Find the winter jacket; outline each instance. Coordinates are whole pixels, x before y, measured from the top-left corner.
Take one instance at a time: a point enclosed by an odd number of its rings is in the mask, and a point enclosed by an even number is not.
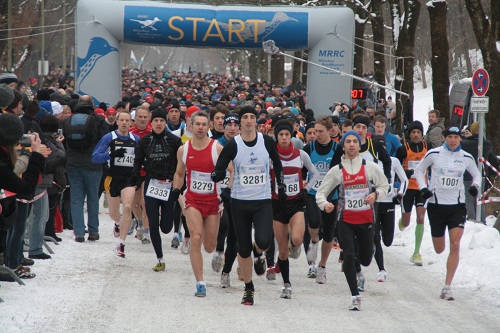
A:
[[[425,136],[424,139],[427,144],[429,149],[435,148],[441,146],[443,141],[442,140],[442,133],[445,128],[444,123],[445,118],[439,118],[437,122],[433,125],[429,125],[429,127]]]

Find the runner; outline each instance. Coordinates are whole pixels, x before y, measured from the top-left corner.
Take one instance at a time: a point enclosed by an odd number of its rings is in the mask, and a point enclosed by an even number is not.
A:
[[[320,210],[317,205],[315,196],[316,192],[329,169],[341,162],[342,148],[330,138],[330,131],[333,127],[333,122],[329,116],[321,116],[316,119],[314,127],[316,132],[316,140],[310,143],[304,147],[304,151],[309,155],[312,162],[319,173],[318,177],[312,186],[308,193],[305,215],[311,242],[309,246],[309,239],[306,234],[304,246],[309,267],[308,278],[316,278],[317,283],[322,284],[326,283],[326,263],[332,248],[335,219],[335,212],[327,213]],[[321,249],[321,261],[316,268],[320,226],[323,228],[323,243]],[[312,174],[308,172],[308,182],[311,182]],[[336,193],[334,195],[336,200]]]
[[[254,305],[254,285],[252,279],[252,261],[251,256],[252,250],[255,258],[254,269],[258,275],[262,275],[266,272],[265,260],[262,254],[269,247],[272,240],[272,211],[271,188],[269,184],[270,158],[276,175],[279,196],[282,200],[286,200],[286,195],[282,179],[282,166],[273,139],[256,132],[256,121],[257,113],[253,107],[245,106],[240,109],[239,114],[241,129],[241,134],[237,136],[226,145],[220,155],[215,169],[212,174],[212,179],[217,182],[225,178],[228,165],[233,160],[235,173],[231,196],[231,208],[238,245],[238,258],[245,284],[245,291],[241,303],[245,305]],[[255,242],[252,246],[252,224],[255,230]]]
[[[338,204],[339,208],[338,217],[339,240],[342,245],[344,255],[342,267],[351,292],[351,301],[350,310],[361,310],[361,298],[359,294],[356,276],[355,260],[356,252],[356,239],[358,250],[358,259],[363,266],[369,266],[373,256],[374,228],[373,229],[374,215],[373,203],[377,200],[382,200],[390,188],[386,178],[377,164],[363,159],[359,153],[361,137],[354,131],[349,131],[343,137],[341,142],[345,153],[340,164],[332,168],[327,174],[317,192],[316,200],[320,209],[330,213],[335,209],[334,204],[327,200],[327,196],[339,185],[339,199]]]
[[[402,209],[402,216],[399,220],[399,227],[400,231],[404,231],[409,226],[411,217],[412,207],[415,206],[417,214],[417,225],[415,231],[415,243],[414,252],[409,261],[418,266],[422,266],[423,264],[420,252],[420,247],[422,242],[424,231],[424,221],[426,210],[425,199],[423,199],[414,172],[420,162],[424,157],[428,150],[427,144],[423,139],[423,126],[420,121],[415,121],[408,126],[409,140],[402,146],[398,148],[396,155],[399,160],[402,164],[409,181],[408,188],[403,198]],[[427,174],[426,179],[427,182]]]
[[[177,155],[178,162],[173,184],[175,192],[180,190],[184,183],[184,177],[187,176],[187,188],[185,192],[185,208],[184,212],[191,237],[191,243],[190,260],[196,280],[196,288],[195,297],[206,297],[206,285],[203,279],[203,260],[201,252],[202,241],[205,250],[209,253],[215,251],[221,211],[218,185],[211,180],[210,174],[214,167],[222,147],[214,140],[207,136],[210,120],[208,114],[202,110],[191,115],[193,137],[186,144],[179,148]]]
[[[107,133],[99,142],[96,146],[92,155],[92,162],[98,164],[108,162],[108,171],[104,186],[108,200],[110,218],[115,221],[114,230],[114,236],[119,238],[119,243],[116,249],[117,255],[124,258],[125,256],[125,242],[132,220],[132,204],[135,192],[135,184],[131,184],[131,174],[134,158],[134,151],[138,141],[139,137],[129,132],[132,122],[129,112],[119,112],[116,119],[117,130]],[[120,200],[122,204],[121,217],[120,214]]]
[[[136,149],[134,162],[132,184],[137,185],[140,178],[140,170],[144,166],[146,173],[144,184],[144,196],[147,216],[150,223],[150,229],[151,239],[158,261],[153,270],[156,271],[161,271],[165,270],[165,262],[163,257],[162,244],[160,234],[160,226],[163,233],[168,233],[172,229],[173,219],[173,206],[175,201],[175,193],[172,193],[169,199],[170,185],[169,181],[173,179],[174,174],[177,163],[177,151],[181,144],[181,140],[166,129],[166,112],[163,108],[152,111],[151,118],[152,132],[144,136],[140,141]]]
[[[144,180],[146,173],[145,169],[143,167],[140,172],[140,177],[136,185],[136,189],[133,204],[133,212],[137,222],[137,227],[136,238],[140,240],[144,244],[150,244],[149,223],[146,212],[144,197]],[[129,131],[141,138],[150,133],[151,133],[152,129],[150,122],[150,114],[149,109],[145,106],[139,106],[135,112],[135,124],[131,127]]]
[[[293,128],[288,120],[279,120],[274,129],[277,140],[277,148],[283,168],[285,189],[288,197],[285,203],[280,200],[276,185],[272,194],[273,202],[273,226],[274,234],[278,244],[278,264],[283,280],[283,284],[281,298],[287,299],[291,299],[292,291],[289,275],[289,262],[288,257],[297,258],[299,257],[305,229],[304,208],[306,202],[307,194],[320,175],[319,174],[307,153],[302,150],[295,148],[291,143],[291,139],[293,132]],[[302,178],[302,168],[305,166],[311,175],[311,177],[305,187]],[[272,183],[275,183],[276,179],[273,168],[271,171]]]
[[[457,127],[450,127],[443,131],[445,141],[442,146],[429,150],[416,169],[416,176],[423,198],[428,200],[428,215],[433,243],[436,253],[442,253],[445,249],[445,233],[447,227],[450,241],[450,250],[447,263],[447,270],[444,287],[442,289],[440,297],[449,301],[454,300],[450,287],[459,263],[460,240],[463,234],[466,218],[465,189],[463,181],[463,175],[466,170],[472,175],[473,182],[468,191],[473,197],[477,196],[481,183],[481,176],[473,156],[461,149],[461,130]],[[428,185],[425,178],[425,171],[430,167],[432,176]]]

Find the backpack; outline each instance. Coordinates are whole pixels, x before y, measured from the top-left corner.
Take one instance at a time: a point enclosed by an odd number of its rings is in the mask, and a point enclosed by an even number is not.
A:
[[[64,135],[66,140],[66,144],[71,148],[81,150],[85,150],[93,146],[95,142],[96,132],[96,128],[95,119],[94,115],[90,114],[77,113],[73,115],[68,119],[65,127],[65,131]]]

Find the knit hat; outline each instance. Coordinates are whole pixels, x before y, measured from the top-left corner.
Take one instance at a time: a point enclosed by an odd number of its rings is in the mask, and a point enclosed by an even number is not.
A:
[[[308,130],[312,128],[314,129],[315,127],[315,122],[310,122],[306,124],[305,129],[306,134]]]
[[[105,111],[101,108],[96,108],[94,111],[95,114],[100,115],[104,117],[105,115]]]
[[[186,117],[190,117],[196,112],[200,111],[200,108],[196,106],[193,105],[188,108],[187,107],[186,113]]]
[[[245,106],[240,109],[238,115],[239,113],[239,118],[241,119],[243,115],[247,113],[251,113],[255,115],[257,118],[257,112],[254,107],[250,106]]]
[[[445,138],[450,135],[456,135],[461,136],[461,132],[459,128],[455,126],[445,129],[442,133],[442,134]]]
[[[50,92],[44,89],[43,90],[39,90],[36,95],[36,100],[39,101],[46,101],[50,100]]]
[[[18,79],[16,75],[13,73],[5,72],[7,73],[4,73],[0,74],[0,83],[4,83],[8,85],[8,84],[13,83],[13,82],[18,83]]]
[[[422,123],[419,121],[413,121],[408,127],[408,133],[412,133],[411,132],[416,129],[421,131],[420,132],[423,134],[424,132]]]
[[[475,122],[470,125],[470,132],[474,135],[478,135],[479,133],[479,123],[477,122]]]
[[[166,106],[166,110],[169,111],[171,109],[175,109],[179,110],[180,106],[178,101],[172,101]]]
[[[294,133],[293,128],[289,120],[283,119],[282,119],[278,121],[274,127],[274,131],[276,138],[280,131],[285,130],[289,131],[291,135],[292,134]]]
[[[345,139],[349,136],[355,136],[358,140],[358,141],[361,146],[361,139],[357,132],[356,132],[352,130],[347,132],[342,136],[341,143],[341,145],[344,146]]]
[[[354,118],[353,123],[353,127],[357,124],[363,124],[369,127],[370,123],[370,119],[368,117],[364,116],[358,116]]]
[[[14,94],[12,88],[6,84],[0,84],[0,108],[5,108],[11,104],[14,99]]]
[[[50,114],[50,112],[43,107],[40,106],[40,111],[38,111],[35,115],[35,119],[36,119],[39,124],[41,120],[45,115]]]
[[[51,101],[52,109],[52,113],[53,115],[57,115],[63,112],[63,109],[62,105],[58,102],[57,101],[53,101],[52,103]]]
[[[224,119],[224,123],[223,125],[224,127],[229,124],[233,122],[234,123],[238,125],[240,124],[239,118],[237,114],[235,113],[230,113],[226,115]]]
[[[294,107],[290,107],[289,109],[293,114],[298,115],[299,113],[298,109]]]
[[[334,124],[339,124],[340,122],[340,118],[337,116],[330,116],[330,118]]]
[[[107,107],[106,114],[116,114],[117,112],[115,108],[111,107],[109,107],[108,109]]]
[[[257,125],[264,124],[266,124],[268,120],[269,119],[263,118],[261,120],[260,118],[257,122]]]
[[[165,120],[167,119],[167,117],[166,110],[158,108],[152,111],[151,120],[152,121],[156,118],[161,118]]]
[[[13,114],[9,114],[0,114],[0,146],[9,146],[17,144],[22,137],[24,131],[24,127],[21,121],[18,117]]]

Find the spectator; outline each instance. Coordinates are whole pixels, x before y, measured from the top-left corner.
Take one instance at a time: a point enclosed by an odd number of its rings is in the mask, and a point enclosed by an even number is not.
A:
[[[444,118],[440,118],[440,110],[431,110],[428,114],[428,118],[429,126],[426,134],[424,138],[427,144],[429,149],[435,148],[441,146],[443,141],[442,140],[442,133],[445,129],[444,122]]]

